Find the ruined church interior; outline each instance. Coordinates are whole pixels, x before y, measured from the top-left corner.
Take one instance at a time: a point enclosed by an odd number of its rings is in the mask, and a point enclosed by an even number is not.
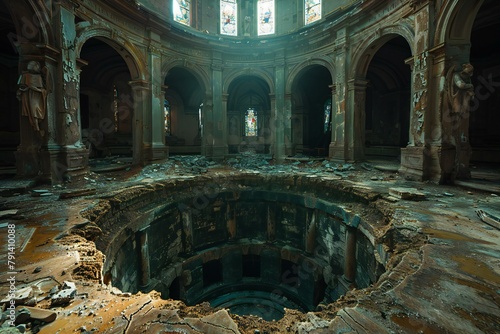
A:
[[[436,333],[500,333],[500,1],[494,0],[20,0],[0,0],[0,238],[1,242],[0,333],[202,333],[207,334]]]

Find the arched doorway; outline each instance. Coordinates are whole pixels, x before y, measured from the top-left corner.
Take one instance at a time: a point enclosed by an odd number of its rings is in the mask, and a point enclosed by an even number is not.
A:
[[[233,154],[247,152],[260,153],[269,154],[271,139],[270,122],[270,114],[271,108],[270,95],[270,89],[267,83],[263,79],[256,76],[245,75],[236,78],[231,83],[228,88],[227,112],[228,140],[228,153]]]
[[[365,114],[365,155],[368,159],[373,158],[392,158],[400,156],[400,149],[407,146],[409,139],[410,115],[411,80],[411,69],[405,62],[411,55],[411,49],[403,37],[398,36],[393,38],[380,47],[371,60],[366,75],[368,82],[366,91]]]
[[[90,158],[118,157],[123,162],[131,162],[133,143],[133,94],[130,86],[131,76],[127,64],[123,58],[105,39],[97,38],[91,38],[84,43],[79,57],[87,63],[82,70],[80,80],[80,100],[81,116],[82,138],[88,149]]]
[[[471,160],[472,164],[493,167],[500,165],[500,113],[498,109],[500,105],[500,2],[493,0],[485,0],[480,8],[473,25],[471,35],[471,43],[470,62],[474,67],[474,75],[472,79],[475,97],[471,105],[470,113],[469,134],[472,151]]]
[[[0,1],[0,41],[0,103],[2,107],[0,111],[0,178],[16,175],[16,167],[15,152],[20,142],[20,127],[19,102],[16,98],[17,84],[19,75],[18,70],[19,56],[12,36],[16,36],[16,29],[11,16],[3,1]]]
[[[319,65],[312,65],[303,69],[294,80],[292,87],[292,138],[294,147],[296,153],[315,156],[328,156],[328,149],[331,139],[331,99],[332,95],[330,86],[332,85],[332,77],[330,72],[326,67]]]
[[[180,67],[174,67],[168,71],[164,81],[166,88],[164,105],[165,119],[165,141],[169,149],[169,154],[201,154],[201,140],[202,133],[201,114],[204,98],[204,91],[198,79],[187,69]]]

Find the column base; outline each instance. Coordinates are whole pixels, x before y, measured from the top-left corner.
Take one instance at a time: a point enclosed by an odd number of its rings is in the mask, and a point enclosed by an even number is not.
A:
[[[427,178],[425,170],[425,156],[423,147],[407,147],[401,149],[401,163],[399,171],[405,178],[417,181],[422,181]]]
[[[54,147],[42,148],[40,154],[40,162],[41,170],[40,181],[46,183],[57,184],[67,182],[77,181],[81,179],[89,172],[88,161],[88,150],[84,147],[58,146]]]
[[[212,159],[215,161],[223,161],[228,153],[228,149],[227,145],[222,145],[220,146],[205,146],[202,150],[204,156],[208,158]]]
[[[144,157],[143,161],[146,163],[157,162],[159,162],[167,159],[169,155],[169,147],[162,144],[153,144],[152,146],[144,147],[143,151]]]
[[[346,160],[345,152],[345,148],[342,146],[337,145],[333,143],[332,142],[329,146],[329,159],[333,160],[337,160],[344,161]]]

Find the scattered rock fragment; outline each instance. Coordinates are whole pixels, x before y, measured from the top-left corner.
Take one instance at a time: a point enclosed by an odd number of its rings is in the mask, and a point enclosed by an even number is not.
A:
[[[401,199],[407,200],[411,200],[416,201],[425,200],[426,198],[425,194],[419,191],[415,188],[394,187],[396,188],[389,188],[389,194],[394,197]]]
[[[51,301],[51,306],[65,305],[68,304],[74,300],[77,291],[75,283],[67,281],[65,281],[61,290],[53,295],[52,294]]]
[[[38,308],[36,307],[24,306],[18,308],[23,309],[29,312],[29,318],[32,320],[36,320],[41,321],[47,323],[53,322],[57,317],[57,313],[53,311],[45,309]]]

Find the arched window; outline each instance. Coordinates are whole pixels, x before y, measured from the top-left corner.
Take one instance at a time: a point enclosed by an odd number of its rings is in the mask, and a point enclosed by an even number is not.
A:
[[[165,134],[166,136],[170,136],[171,134],[171,117],[170,104],[168,100],[166,98],[164,101],[164,118]]]
[[[249,137],[256,136],[257,136],[258,124],[257,112],[253,108],[249,108],[246,112],[245,117],[245,136]]]
[[[329,99],[325,102],[324,107],[324,131],[325,133],[331,130],[331,126],[332,108],[332,101],[333,100]]]
[[[304,2],[305,7],[304,11],[305,15],[305,19],[304,21],[306,25],[321,19],[321,0],[305,0],[305,4]]]
[[[119,103],[118,96],[118,91],[116,87],[116,85],[114,85],[113,88],[113,102],[112,107],[113,105],[114,124],[114,132],[118,132],[119,126],[119,116],[118,101]]]
[[[189,26],[190,24],[190,18],[191,0],[173,0],[173,11],[174,19],[175,21]]]
[[[274,0],[259,0],[258,3],[258,35],[266,35],[275,33],[275,4]]]
[[[237,36],[237,12],[238,14],[237,5],[237,0],[220,0],[220,16],[221,22],[220,26],[221,34],[235,36]]]

